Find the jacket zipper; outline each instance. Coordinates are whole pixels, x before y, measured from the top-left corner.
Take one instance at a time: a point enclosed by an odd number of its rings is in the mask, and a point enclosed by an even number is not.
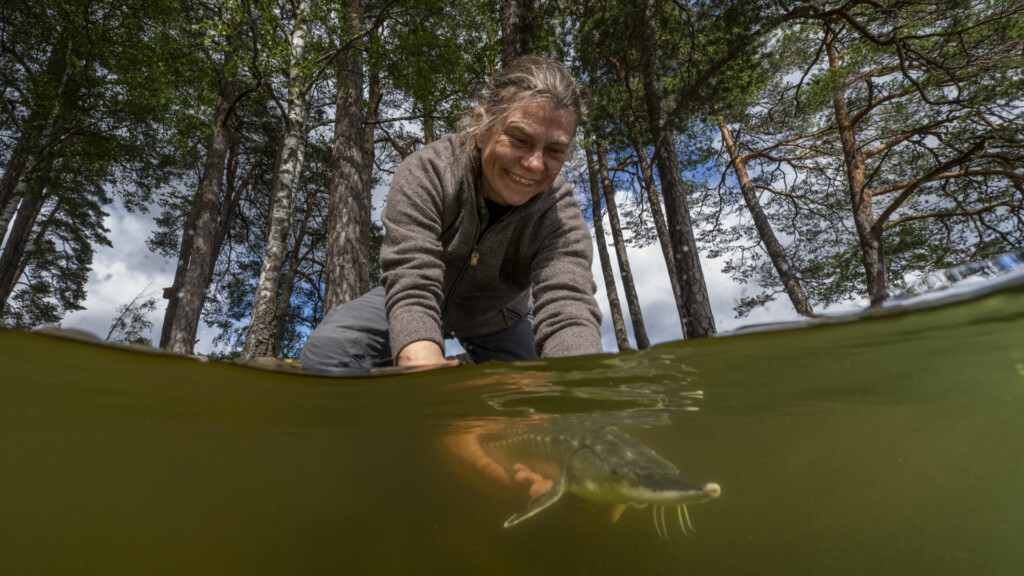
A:
[[[479,254],[478,247],[482,240],[501,222],[496,222],[494,226],[484,231],[481,236],[480,231],[482,226],[479,216],[476,220],[477,226],[474,235],[475,239],[469,256],[460,269],[459,273],[445,297],[445,305],[441,315],[442,325],[443,325],[451,305],[451,297],[458,287],[468,267],[477,265],[479,260]],[[502,218],[503,222],[509,220],[509,216],[515,211],[515,208]]]
[[[454,294],[464,275],[468,266],[476,266],[479,259],[478,244],[486,234],[481,235],[481,230],[482,226],[479,211],[475,221],[477,225],[474,231],[474,241],[469,258],[464,261],[456,278],[448,292],[445,295],[444,300],[445,304],[441,314],[442,327],[444,324],[451,305],[451,296]]]

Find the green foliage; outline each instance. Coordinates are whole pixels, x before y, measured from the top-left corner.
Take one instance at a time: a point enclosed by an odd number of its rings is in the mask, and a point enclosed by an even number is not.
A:
[[[105,340],[111,342],[117,342],[127,344],[138,344],[152,346],[152,341],[146,336],[153,329],[153,323],[150,319],[150,315],[155,311],[158,301],[148,286],[130,301],[118,307],[117,311]]]
[[[728,166],[718,149],[717,116],[733,126],[742,152],[769,151],[748,161],[761,200],[815,304],[853,300],[863,294],[864,271],[850,210],[850,193],[833,111],[833,95],[841,91],[856,119],[860,153],[891,143],[910,129],[919,131],[865,161],[876,217],[899,196],[898,188],[983,139],[984,151],[955,168],[972,173],[925,183],[892,211],[884,233],[886,263],[894,288],[922,273],[970,259],[980,259],[1024,242],[1021,221],[1024,145],[1019,94],[1024,93],[1024,8],[1010,0],[927,2],[916,0],[813,4],[728,0],[651,2],[666,118],[660,124],[649,121],[642,78],[645,1],[637,0],[537,0],[534,21],[537,52],[566,61],[590,91],[591,113],[584,129],[607,143],[616,188],[628,194],[622,214],[635,246],[655,242],[639,158],[651,158],[656,135],[664,130],[676,136],[679,170],[694,184],[692,198],[706,255],[725,257],[736,280],[764,287],[737,304],[741,314],[776,298],[782,286],[762,250],[731,175],[716,187]],[[455,129],[476,91],[496,70],[501,40],[497,0],[368,0],[362,3],[365,35],[349,27],[350,1],[319,0],[300,13],[301,3],[278,0],[57,0],[48,2],[9,0],[0,7],[0,166],[8,183],[20,174],[27,159],[38,159],[29,187],[45,196],[23,260],[24,272],[3,316],[20,327],[55,321],[81,306],[94,249],[109,244],[104,208],[115,202],[131,211],[160,208],[159,228],[149,240],[150,249],[177,258],[182,230],[193,211],[219,89],[228,77],[238,82],[226,188],[248,181],[215,271],[204,319],[221,331],[217,344],[232,349],[248,320],[267,227],[269,198],[288,89],[304,90],[311,100],[310,143],[293,221],[294,277],[281,350],[292,356],[322,313],[323,259],[336,67],[342,58],[361,57],[366,78],[384,95],[376,110],[375,180],[384,183],[404,154]],[[310,24],[303,57],[298,58],[288,34],[304,21]],[[839,65],[831,68],[821,40],[826,26],[836,35]],[[377,255],[382,232],[374,227],[370,254]],[[375,283],[380,263],[370,262]]]
[[[611,164],[630,169],[613,173],[617,189],[635,190],[630,206],[646,205],[637,151],[642,150],[652,159],[656,130],[677,134],[680,168],[690,179],[701,179],[700,172],[714,155],[714,133],[703,120],[708,116],[745,110],[756,89],[767,80],[766,64],[762,61],[763,49],[777,21],[768,3],[718,1],[694,3],[652,2],[660,67],[659,75],[664,87],[666,117],[660,126],[651,127],[641,75],[645,56],[641,44],[647,25],[643,19],[645,2],[639,0],[573,2],[571,12],[578,26],[571,37],[577,75],[585,80],[593,99],[586,131],[599,135],[607,144]],[[647,245],[656,239],[649,210],[625,210],[624,226],[630,229],[634,244]]]
[[[389,21],[376,39],[377,56],[369,63],[381,73],[384,88],[390,93],[393,103],[400,99],[407,101],[405,112],[418,112],[428,116],[433,126],[433,138],[455,130],[456,124],[467,109],[467,96],[486,81],[493,69],[493,30],[488,30],[493,2],[441,2],[418,2],[416,9],[397,13]]]
[[[127,211],[146,210],[155,190],[166,185],[181,172],[181,144],[191,138],[182,134],[194,126],[194,102],[187,72],[194,69],[191,51],[175,33],[179,15],[177,2],[144,2],[132,0],[66,0],[45,3],[13,1],[4,4],[0,48],[0,72],[6,105],[0,108],[0,140],[16,144],[1,147],[6,180],[24,174],[33,189],[43,190],[49,199],[20,264],[25,271],[16,290],[24,291],[25,297],[12,299],[4,313],[28,322],[43,319],[55,321],[67,311],[80,308],[95,245],[109,245],[101,207],[116,198]],[[19,198],[3,197],[0,201],[13,209]]]
[[[1020,76],[1024,66],[1024,47],[1019,30],[1023,7],[1006,2],[932,4],[910,0],[897,1],[880,8],[864,3],[848,12],[858,26],[843,18],[822,17],[818,10],[790,20],[770,42],[771,52],[762,60],[771,76],[747,113],[728,116],[742,153],[748,152],[747,167],[761,191],[761,200],[813,302],[827,305],[863,296],[865,274],[851,212],[851,187],[837,129],[832,96],[841,93],[855,123],[854,134],[872,204],[872,218],[880,218],[886,271],[893,291],[920,275],[966,261],[982,259],[1024,242],[1022,218],[1024,148],[1020,138],[1024,121],[1019,108]],[[769,300],[782,286],[762,257],[747,255],[754,229],[740,225],[717,250],[733,256],[728,270],[739,281],[758,281],[767,291],[740,304],[741,312]],[[746,221],[731,181],[721,188],[721,200],[701,208],[719,214],[730,199],[742,223]],[[934,180],[917,183],[906,196],[900,194],[913,182],[958,158]],[[836,41],[835,62],[830,66],[823,41],[826,29]],[[722,237],[728,218],[716,217],[705,237]],[[962,155],[982,140],[984,153]],[[728,157],[720,155],[721,170],[728,170]],[[819,10],[834,8],[839,3],[825,3]]]

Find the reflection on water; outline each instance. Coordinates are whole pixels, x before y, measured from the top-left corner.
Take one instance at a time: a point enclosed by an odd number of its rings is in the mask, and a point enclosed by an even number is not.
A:
[[[378,379],[332,380],[134,353],[30,334],[0,332],[5,367],[0,385],[0,557],[4,574],[680,574],[1019,574],[1024,558],[1019,536],[1024,528],[1024,291],[1018,281],[980,299],[906,314],[894,311],[853,322],[657,346],[649,352],[518,364],[492,364]],[[627,509],[614,521],[614,506],[567,498],[508,530],[502,522],[525,508],[535,483],[558,478],[538,466],[530,483],[467,475],[464,458],[450,449],[449,439],[550,422],[613,428],[648,447],[696,483],[718,482],[722,496],[688,509],[696,533],[669,507],[666,522],[650,509]]]

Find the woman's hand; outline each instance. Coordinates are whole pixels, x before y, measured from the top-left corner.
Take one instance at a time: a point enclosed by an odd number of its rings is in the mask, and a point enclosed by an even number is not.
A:
[[[421,340],[409,344],[398,354],[397,361],[398,366],[409,367],[425,366],[438,367],[458,366],[458,360],[446,360],[440,346],[435,342],[428,340]]]
[[[513,468],[515,481],[527,487],[530,499],[533,500],[550,490],[553,485],[553,481],[531,470],[525,465],[520,463],[516,463]]]

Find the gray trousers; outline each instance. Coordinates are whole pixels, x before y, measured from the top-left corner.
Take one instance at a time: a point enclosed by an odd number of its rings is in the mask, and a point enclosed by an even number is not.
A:
[[[393,354],[390,348],[389,327],[385,310],[385,289],[378,287],[358,298],[329,310],[320,325],[310,334],[303,347],[300,358],[303,369],[323,373],[365,373],[373,367],[393,366]],[[537,359],[531,315],[527,314],[506,329],[493,334],[468,338],[456,336],[475,364],[490,360],[511,361]]]

